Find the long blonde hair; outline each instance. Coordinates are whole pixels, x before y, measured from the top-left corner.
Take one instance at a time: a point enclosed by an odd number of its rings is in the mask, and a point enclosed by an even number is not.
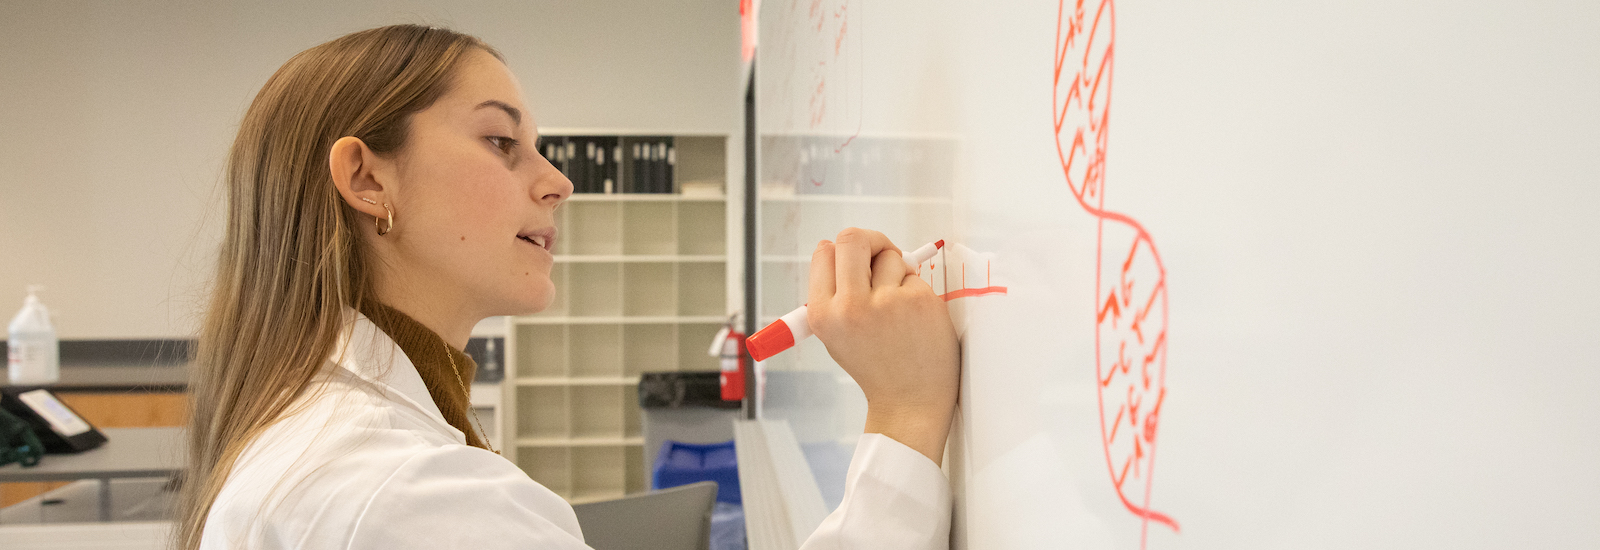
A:
[[[230,152],[226,173],[228,215],[212,289],[190,375],[189,461],[178,502],[175,547],[186,550],[197,549],[210,511],[239,454],[302,395],[333,352],[345,323],[345,312],[371,293],[370,252],[362,242],[357,211],[346,205],[333,184],[327,159],[334,141],[354,135],[380,156],[399,152],[405,144],[411,115],[428,107],[448,91],[455,69],[470,51],[483,50],[499,58],[500,54],[476,38],[444,29],[412,25],[396,25],[353,33],[296,54],[269,79],[248,108]]]

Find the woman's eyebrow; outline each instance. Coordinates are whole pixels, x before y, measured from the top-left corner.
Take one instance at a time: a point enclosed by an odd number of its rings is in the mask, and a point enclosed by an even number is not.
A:
[[[521,112],[518,108],[513,107],[506,103],[498,100],[489,100],[479,104],[474,110],[492,107],[498,108],[502,110],[510,116],[516,126],[520,126],[521,116]]]

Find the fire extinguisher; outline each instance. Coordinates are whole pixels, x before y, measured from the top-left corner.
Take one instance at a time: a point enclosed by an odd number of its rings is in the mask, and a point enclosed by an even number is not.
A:
[[[722,401],[739,401],[745,398],[745,378],[749,369],[746,359],[745,335],[735,330],[730,319],[730,324],[723,327],[716,335],[709,350],[710,355],[720,359],[720,387]]]

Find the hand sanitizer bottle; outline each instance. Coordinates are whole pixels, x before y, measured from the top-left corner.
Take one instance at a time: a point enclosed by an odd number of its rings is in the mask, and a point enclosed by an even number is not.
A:
[[[56,333],[50,321],[48,310],[37,298],[36,293],[43,290],[43,286],[33,285],[28,287],[28,294],[23,307],[11,321],[8,328],[8,371],[9,383],[13,385],[40,385],[53,384],[59,380],[59,345]]]

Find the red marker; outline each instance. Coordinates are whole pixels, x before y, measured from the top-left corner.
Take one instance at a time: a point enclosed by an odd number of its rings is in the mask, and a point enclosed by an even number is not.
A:
[[[806,306],[802,305],[748,338],[745,345],[754,360],[763,361],[779,353],[812,336],[808,320],[808,311]],[[904,260],[910,268],[916,269],[919,264],[933,257],[944,245],[944,241],[940,240],[925,245],[904,256]]]

